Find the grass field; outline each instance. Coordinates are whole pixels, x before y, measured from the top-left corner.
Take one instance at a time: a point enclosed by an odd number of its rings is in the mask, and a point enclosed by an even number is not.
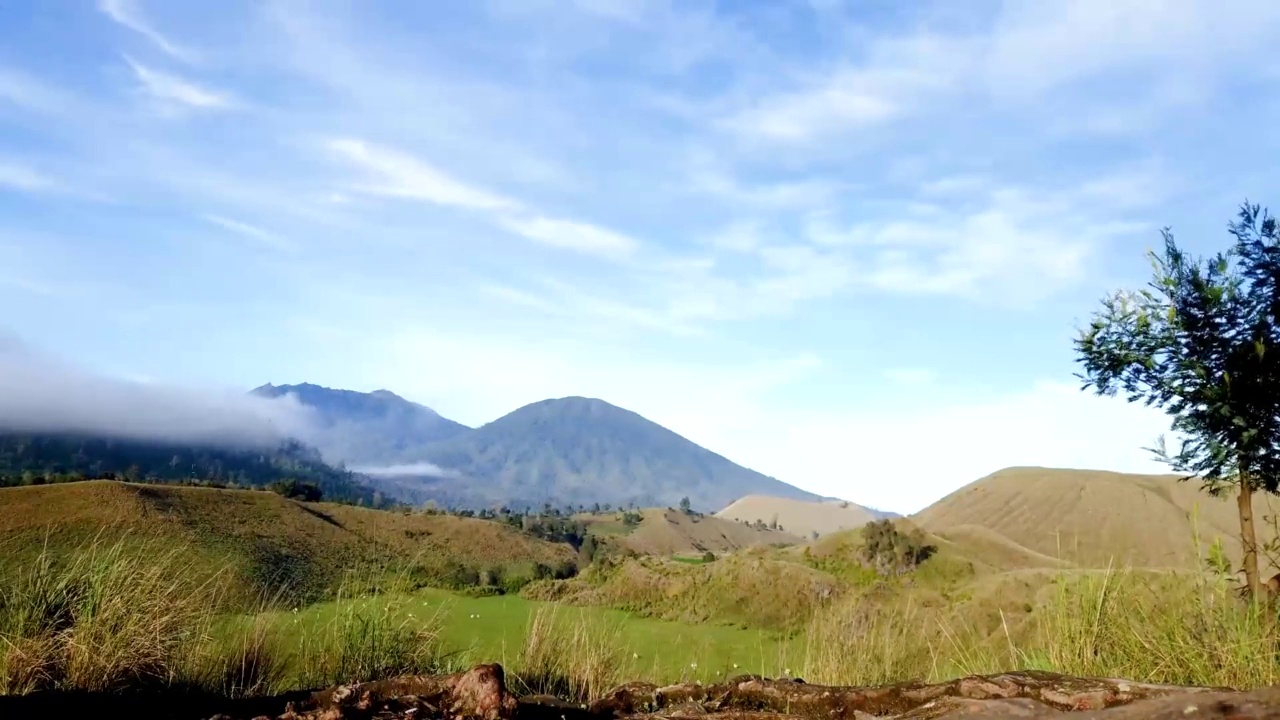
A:
[[[568,546],[539,540],[498,523],[454,516],[391,512],[327,503],[302,503],[262,491],[144,485],[105,481],[0,489],[0,568],[21,566],[42,553],[56,557],[96,541],[138,543],[161,540],[188,548],[186,563],[209,574],[222,573],[230,576],[226,599],[246,606],[283,593],[290,602],[309,602],[332,596],[340,585],[352,586],[361,583],[374,587],[390,582],[420,586],[460,587],[477,584],[481,573],[503,578],[531,578],[535,562],[554,567],[573,562],[574,553]]]
[[[705,563],[658,557],[606,558],[570,580],[532,582],[518,594],[486,596],[419,587],[414,574],[452,562],[504,573],[569,554],[567,546],[539,542],[494,522],[298,504],[266,493],[87,483],[0,491],[0,541],[12,549],[0,562],[0,693],[41,689],[197,688],[229,695],[254,695],[418,672],[447,670],[489,660],[504,663],[518,689],[589,699],[624,681],[712,680],[744,672],[802,677],[814,683],[857,684],[928,680],[1027,667],[1153,681],[1246,687],[1280,682],[1279,624],[1239,602],[1228,579],[1205,572],[1198,553],[1206,543],[1190,534],[1180,540],[1190,561],[1179,568],[1090,566],[1090,555],[1050,555],[1024,546],[987,527],[960,522],[929,535],[938,552],[906,577],[883,580],[857,562],[861,531],[838,532],[804,547],[749,547]],[[327,568],[325,593],[310,597],[270,587],[290,575],[247,573],[246,568],[273,567],[245,548],[277,548],[276,562],[302,558],[304,568]],[[377,583],[349,569],[388,556],[401,562],[375,564]],[[244,597],[247,577],[255,583],[251,602]]]

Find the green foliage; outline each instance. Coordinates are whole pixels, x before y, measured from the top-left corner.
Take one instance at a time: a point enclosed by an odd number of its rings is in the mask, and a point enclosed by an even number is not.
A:
[[[68,435],[11,434],[0,434],[0,487],[104,479],[163,484],[201,485],[214,487],[267,488],[279,483],[296,488],[300,482],[310,484],[328,501],[354,503],[360,501],[376,507],[374,491],[359,483],[352,473],[326,465],[314,450],[296,441],[287,441],[273,448],[240,449],[205,446],[183,446],[154,442]]]
[[[1280,237],[1275,220],[1257,206],[1245,203],[1228,231],[1236,238],[1233,247],[1206,260],[1188,257],[1165,228],[1163,256],[1149,252],[1154,274],[1146,289],[1136,292],[1120,291],[1104,299],[1103,306],[1075,342],[1085,388],[1110,397],[1122,391],[1128,400],[1160,408],[1172,417],[1171,429],[1183,437],[1172,452],[1161,436],[1152,452],[1176,471],[1200,478],[1205,489],[1215,496],[1233,484],[1240,488],[1241,541],[1245,549],[1244,568],[1250,591],[1257,597],[1259,590],[1255,533],[1251,513],[1251,493],[1258,489],[1274,493],[1280,490]]]
[[[707,551],[702,555],[702,559],[704,563],[708,563],[716,560],[716,556],[712,551]]]
[[[293,478],[273,482],[269,487],[272,491],[287,498],[300,500],[306,502],[318,502],[323,498],[323,493],[319,487],[313,483],[303,482]]]
[[[936,547],[927,543],[922,532],[916,529],[908,533],[900,532],[891,520],[885,519],[867,524],[863,529],[864,543],[861,550],[863,559],[882,576],[895,576],[904,574],[913,570],[936,552]]]
[[[1075,342],[1085,388],[1110,397],[1123,392],[1128,400],[1160,408],[1173,418],[1172,429],[1185,437],[1174,452],[1168,449],[1162,437],[1153,453],[1177,471],[1201,477],[1207,489],[1215,495],[1245,472],[1256,487],[1275,492],[1280,481],[1280,316],[1280,240],[1274,219],[1256,205],[1245,204],[1229,229],[1236,241],[1233,247],[1206,260],[1191,257],[1179,248],[1169,230],[1163,230],[1164,254],[1149,253],[1154,274],[1146,289],[1137,292],[1119,291],[1104,299],[1103,306]]]

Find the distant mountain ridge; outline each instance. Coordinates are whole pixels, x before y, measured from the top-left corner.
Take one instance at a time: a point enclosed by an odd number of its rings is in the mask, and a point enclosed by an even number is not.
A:
[[[616,505],[675,506],[686,496],[694,507],[713,512],[745,494],[755,493],[815,501],[820,497],[739,465],[635,413],[596,398],[570,397],[534,402],[475,429],[440,416],[435,411],[386,391],[370,393],[325,388],[307,383],[296,385],[265,385],[251,392],[264,398],[291,395],[316,412],[321,425],[306,441],[318,447],[328,460],[363,467],[385,493],[412,502],[432,501],[470,506],[610,503]]]
[[[308,383],[275,386],[269,383],[250,391],[254,396],[276,398],[291,395],[314,411],[319,424],[310,436],[302,439],[319,448],[327,461],[355,467],[407,465],[425,461],[422,446],[471,431],[469,427],[441,416],[432,409],[405,399],[386,389],[368,393],[324,387]]]

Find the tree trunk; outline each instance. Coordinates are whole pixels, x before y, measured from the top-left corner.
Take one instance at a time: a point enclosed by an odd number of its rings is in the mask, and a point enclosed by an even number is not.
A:
[[[1240,481],[1240,489],[1238,497],[1238,505],[1241,529],[1241,537],[1243,552],[1243,564],[1249,596],[1255,602],[1261,600],[1260,590],[1256,535],[1254,525],[1252,504],[1253,490],[1249,475],[1241,472]]]

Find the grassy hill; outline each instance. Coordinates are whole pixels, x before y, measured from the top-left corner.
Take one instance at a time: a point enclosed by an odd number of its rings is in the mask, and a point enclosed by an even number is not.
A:
[[[1234,562],[1240,561],[1239,522],[1234,497],[1212,498],[1193,481],[1181,482],[1173,475],[1139,475],[1100,471],[1018,467],[998,471],[958,490],[910,518],[924,528],[941,536],[956,536],[1034,558],[1061,558],[1084,567],[1105,567],[1108,563],[1147,568],[1187,568],[1198,556],[1191,537],[1198,531],[1203,551],[1217,538]],[[1259,521],[1260,542],[1276,535],[1262,518],[1275,516],[1280,504],[1275,498],[1255,497],[1255,516]]]
[[[608,516],[580,516],[590,529],[598,535],[613,535],[618,544],[638,554],[666,556],[686,554],[700,554],[708,551],[718,554],[753,547],[802,543],[802,538],[786,532],[755,527],[709,515],[690,514],[666,508],[651,508],[640,511],[642,521],[633,528],[625,528]]]
[[[876,519],[872,513],[856,504],[830,501],[815,502],[761,495],[748,495],[736,500],[727,507],[715,514],[717,518],[751,523],[758,520],[767,523],[776,522],[788,532],[801,537],[809,537],[815,532],[821,535],[859,527]]]
[[[20,565],[47,548],[55,555],[68,554],[91,543],[130,542],[182,546],[191,564],[206,567],[209,573],[228,570],[236,599],[245,600],[276,591],[285,582],[290,598],[302,602],[331,595],[345,581],[351,585],[396,583],[453,587],[474,584],[475,575],[486,571],[509,577],[531,577],[535,562],[554,567],[573,561],[574,553],[568,546],[539,540],[497,522],[441,515],[410,514],[328,503],[303,503],[262,491],[132,484],[110,481],[86,482],[0,489],[0,566]]]

